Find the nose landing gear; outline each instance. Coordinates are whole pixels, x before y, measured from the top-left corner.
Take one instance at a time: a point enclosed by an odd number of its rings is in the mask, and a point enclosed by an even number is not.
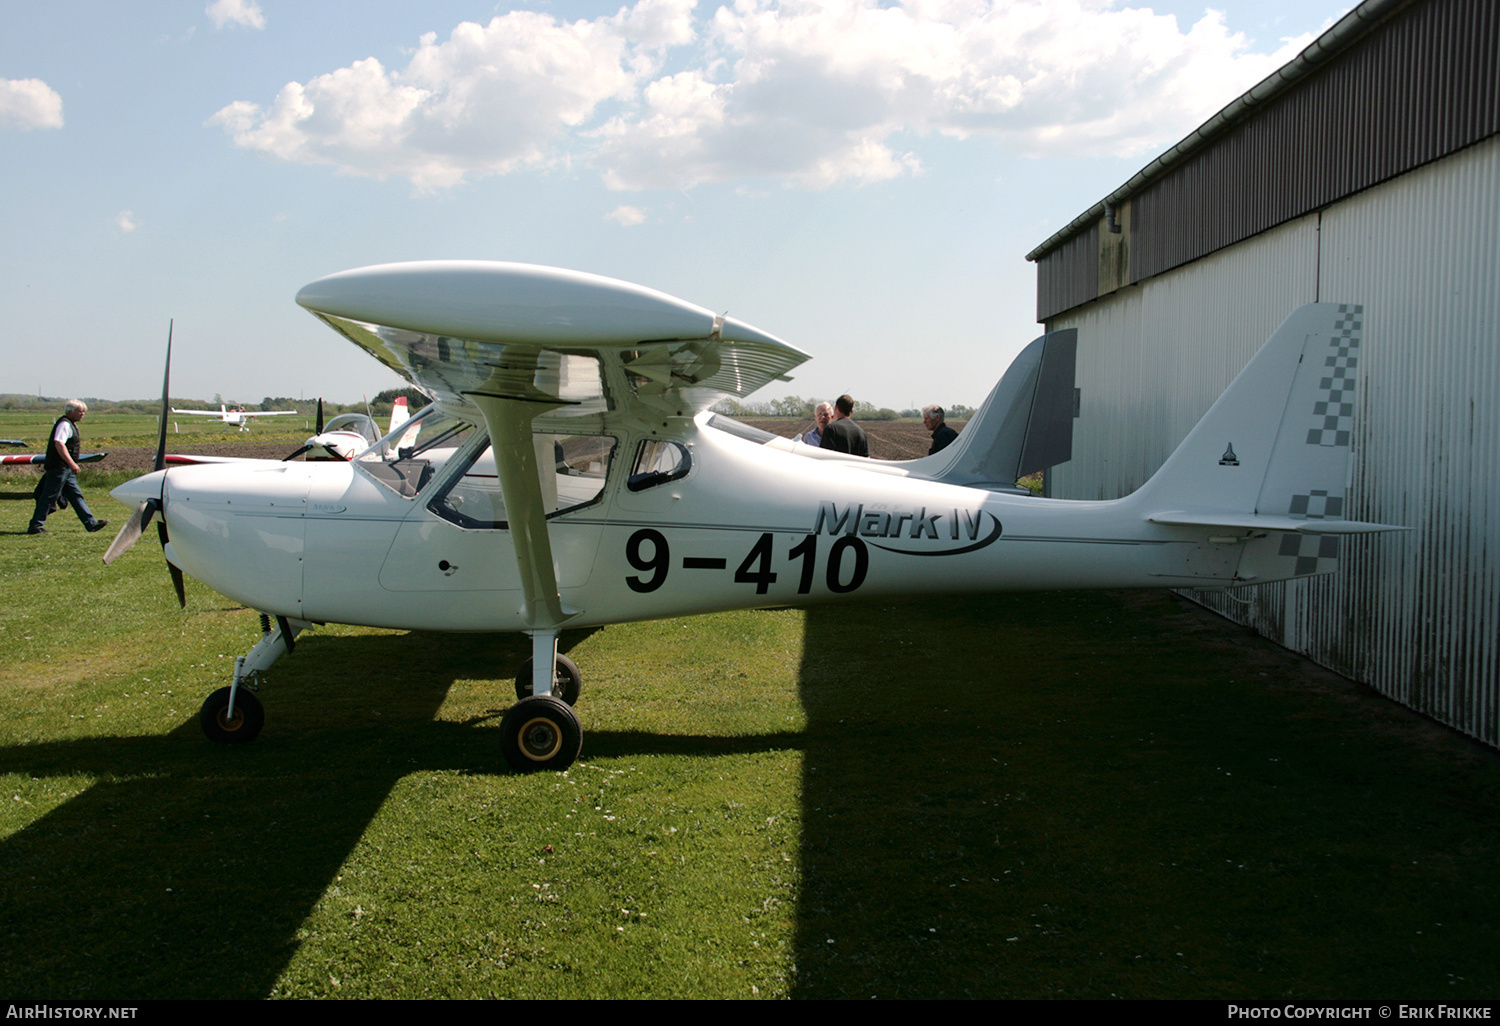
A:
[[[254,693],[246,689],[240,689],[233,697],[233,708],[230,707],[232,687],[224,687],[210,694],[200,710],[200,727],[210,740],[224,744],[252,742],[264,726],[264,707]]]
[[[260,674],[274,664],[281,656],[294,650],[296,636],[311,626],[310,622],[262,614],[263,636],[246,656],[236,658],[234,683],[212,693],[205,701],[200,711],[200,726],[208,740],[224,744],[244,744],[255,740],[264,725],[264,708],[253,690]]]

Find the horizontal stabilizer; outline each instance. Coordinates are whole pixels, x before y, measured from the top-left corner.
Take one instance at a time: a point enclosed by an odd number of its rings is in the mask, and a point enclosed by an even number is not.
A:
[[[1173,511],[1151,514],[1146,519],[1151,522],[1165,525],[1225,528],[1280,532],[1297,532],[1307,534],[1359,534],[1411,530],[1404,526],[1332,519],[1302,519],[1286,516],[1246,514]]]

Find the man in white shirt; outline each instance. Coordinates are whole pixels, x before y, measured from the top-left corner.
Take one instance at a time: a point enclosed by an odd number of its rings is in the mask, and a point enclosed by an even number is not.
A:
[[[832,419],[833,412],[831,404],[827,402],[819,402],[815,409],[815,417],[816,425],[814,429],[804,434],[802,441],[806,444],[813,447],[821,447],[822,430],[827,427]]]
[[[108,521],[95,518],[87,506],[77,480],[81,450],[81,435],[77,425],[87,413],[87,405],[76,398],[66,402],[64,414],[54,424],[45,454],[44,473],[36,491],[36,506],[27,534],[46,534],[45,521],[61,500],[72,506],[88,532],[95,532],[106,526]]]

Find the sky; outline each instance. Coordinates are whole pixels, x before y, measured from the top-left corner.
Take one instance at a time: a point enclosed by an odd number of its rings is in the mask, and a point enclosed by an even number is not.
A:
[[[0,306],[6,314],[0,392],[125,399],[158,396],[168,323],[174,322],[173,396],[258,402],[265,396],[323,397],[348,403],[403,382],[294,304],[300,287],[328,273],[396,260],[502,259],[572,268],[636,282],[744,320],[809,352],[813,359],[753,399],[850,395],[881,406],[978,405],[1022,345],[1036,337],[1034,248],[1223,106],[1291,58],[1354,5],[1342,0],[1155,0],[1148,6],[1080,0],[729,0],[459,2],[225,0],[140,3],[0,0]]]

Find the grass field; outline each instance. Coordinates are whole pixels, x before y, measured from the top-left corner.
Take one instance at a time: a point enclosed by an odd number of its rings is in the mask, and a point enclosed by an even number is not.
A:
[[[30,486],[0,479],[0,993],[13,1000],[199,997],[931,997],[1496,999],[1500,917],[1500,758],[1164,594],[1042,594],[750,612],[606,628],[563,638],[584,673],[584,755],[567,774],[512,775],[491,740],[525,647],[520,638],[329,627],[308,635],[269,674],[266,732],[246,748],[212,747],[196,727],[196,708],[256,638],[256,615],[192,582],[179,612],[152,537],[108,569],[98,560],[112,532],[90,536],[65,512],[49,537],[24,537]],[[97,513],[121,520],[98,472],[84,480]]]
[[[258,441],[281,440],[302,440],[308,436],[314,418],[269,418],[256,422],[249,432],[241,433],[212,418],[176,415],[168,424],[168,446],[175,450],[196,441],[221,442],[252,437]],[[96,413],[90,410],[81,425],[85,451],[93,452],[123,446],[155,446],[158,438],[158,417],[151,414],[121,413]],[[56,409],[38,411],[0,410],[0,438],[21,439],[28,443],[24,450],[5,448],[0,454],[14,452],[41,452],[62,407],[59,402]]]

